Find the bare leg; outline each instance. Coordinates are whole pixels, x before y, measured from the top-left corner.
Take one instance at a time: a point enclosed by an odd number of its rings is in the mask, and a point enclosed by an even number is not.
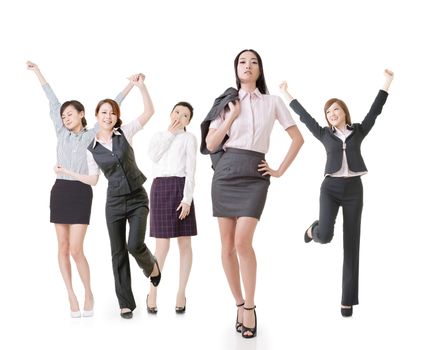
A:
[[[84,286],[85,291],[85,295],[84,310],[88,311],[93,309],[94,304],[93,295],[91,288],[90,279],[90,269],[86,258],[84,254],[83,247],[84,240],[88,225],[79,224],[70,225],[70,253],[75,262],[81,279]]]
[[[255,304],[254,300],[256,284],[256,277],[257,263],[255,253],[252,245],[255,229],[258,221],[256,218],[246,217],[240,217],[237,221],[235,236],[235,245],[239,260],[240,269],[245,293],[245,308],[252,308]],[[255,319],[253,310],[243,313],[243,323],[245,327],[251,328],[255,327]],[[245,332],[245,335],[253,335],[249,332]]]
[[[221,257],[224,271],[232,293],[235,299],[236,304],[242,304],[244,301],[240,281],[239,263],[235,246],[235,242],[236,218],[218,218],[222,248]],[[243,309],[238,309],[238,321],[242,324],[243,316]]]
[[[70,257],[70,244],[69,240],[70,234],[70,225],[62,224],[55,224],[56,233],[58,242],[58,257],[59,267],[67,290],[70,306],[71,311],[75,312],[79,311],[79,306],[78,301],[73,289],[72,282],[71,270]]]
[[[186,292],[186,288],[190,273],[192,264],[192,257],[191,236],[185,236],[183,237],[178,237],[178,241],[180,257],[179,280],[179,287],[176,300],[176,306],[181,307],[185,306]]]
[[[156,247],[155,254],[154,254],[157,260],[160,267],[160,270],[163,271],[165,261],[169,250],[170,244],[170,239],[160,238],[156,238]],[[148,306],[151,307],[156,307],[157,305],[156,298],[157,300],[157,287],[154,287],[151,282],[150,287],[150,289],[148,297]],[[156,264],[155,267],[156,269]]]

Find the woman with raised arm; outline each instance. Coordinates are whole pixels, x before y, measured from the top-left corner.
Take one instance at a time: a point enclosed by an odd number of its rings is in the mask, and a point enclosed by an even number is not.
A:
[[[212,184],[212,193],[213,215],[218,218],[222,247],[222,263],[232,293],[238,307],[235,328],[245,338],[251,338],[257,335],[257,321],[255,309],[256,267],[257,263],[252,243],[256,227],[263,211],[271,176],[276,177],[282,176],[295,158],[303,143],[303,139],[292,117],[280,97],[268,94],[261,57],[255,50],[243,50],[235,57],[234,64],[238,92],[234,89],[227,89],[225,93],[217,98],[212,109],[203,123],[207,122],[208,132],[204,132],[206,145],[209,152],[220,150],[220,144],[224,142],[222,155],[216,164]],[[269,148],[270,135],[276,119],[285,130],[292,141],[286,155],[276,170],[271,169],[264,157]],[[244,295],[241,286],[241,277],[243,286]]]
[[[121,317],[128,319],[132,318],[136,305],[132,291],[129,258],[129,253],[133,256],[145,275],[150,278],[152,284],[156,286],[160,283],[161,273],[157,261],[144,242],[148,212],[148,197],[143,185],[146,179],[136,164],[134,152],[131,145],[133,136],[144,127],[154,113],[153,105],[144,82],[145,77],[142,73],[131,77],[131,83],[139,88],[143,99],[144,110],[141,115],[128,124],[122,125],[119,106],[114,100],[106,99],[99,102],[95,111],[98,124],[98,131],[87,149],[88,175],[83,175],[69,170],[57,165],[56,171],[70,176],[82,182],[92,185],[96,185],[101,169],[108,181],[106,209],[106,218],[111,247],[112,263],[115,282],[115,289],[119,304]],[[126,242],[126,222],[129,222],[129,232],[128,238]]]
[[[393,78],[393,71],[384,70],[385,80],[382,88],[378,93],[367,115],[361,123],[352,123],[348,108],[342,100],[335,98],[330,99],[325,103],[324,110],[325,118],[328,126],[322,127],[317,122],[288,91],[287,83],[283,82],[280,86],[281,92],[285,99],[293,110],[299,115],[300,119],[317,139],[323,143],[327,153],[327,157],[323,180],[320,191],[320,206],[319,219],[313,222],[305,232],[304,239],[306,243],[313,241],[323,244],[329,243],[333,238],[335,222],[340,205],[343,210],[343,248],[344,252],[341,309],[342,317],[351,317],[353,312],[353,306],[358,304],[359,249],[360,243],[361,216],[363,204],[363,192],[361,176],[368,172],[362,156],[360,148],[363,140],[372,128],[387,99],[389,87]]]
[[[58,242],[58,258],[60,270],[67,289],[71,312],[71,317],[81,317],[78,300],[72,286],[70,254],[74,260],[85,290],[85,298],[82,316],[89,317],[93,315],[94,301],[90,283],[90,269],[83,250],[83,244],[90,218],[92,199],[92,190],[90,186],[64,174],[57,174],[57,179],[51,190],[50,203],[50,222],[54,223]],[[55,128],[57,139],[57,162],[72,171],[83,174],[88,174],[86,154],[86,148],[95,136],[96,128],[88,130],[84,107],[79,101],[73,100],[67,101],[61,104],[40,70],[37,64],[27,61],[27,68],[35,73],[50,103],[50,115]],[[130,82],[124,90],[115,99],[120,103],[134,85]]]

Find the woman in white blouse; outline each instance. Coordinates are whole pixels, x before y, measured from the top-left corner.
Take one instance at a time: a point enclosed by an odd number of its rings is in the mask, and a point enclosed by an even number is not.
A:
[[[243,50],[236,57],[234,63],[239,100],[228,104],[228,108],[210,124],[206,140],[208,150],[213,153],[228,135],[228,139],[224,145],[224,153],[216,165],[212,185],[213,216],[218,217],[222,246],[222,255],[223,267],[238,308],[235,328],[245,339],[256,336],[257,324],[254,299],[256,283],[256,271],[257,263],[252,243],[256,227],[264,207],[271,176],[278,177],[282,176],[296,156],[303,143],[303,139],[286,106],[278,96],[269,95],[264,76],[262,61],[258,53],[253,50]],[[269,147],[270,135],[276,119],[285,130],[292,141],[288,150],[277,170],[272,170],[264,159]],[[244,296],[242,292],[240,276],[242,277]]]
[[[156,248],[155,255],[162,269],[170,246],[170,238],[177,238],[179,248],[180,262],[179,286],[176,298],[176,313],[184,313],[186,309],[186,299],[185,292],[192,264],[191,236],[197,235],[197,231],[193,195],[197,146],[197,142],[194,135],[186,131],[186,127],[190,122],[193,116],[193,108],[188,102],[178,102],[173,108],[170,114],[170,124],[166,131],[155,134],[151,141],[148,154],[154,163],[154,180],[151,187],[150,202],[150,236],[156,238]],[[147,312],[155,314],[158,310],[156,305],[157,287],[151,285],[149,294],[147,298]]]

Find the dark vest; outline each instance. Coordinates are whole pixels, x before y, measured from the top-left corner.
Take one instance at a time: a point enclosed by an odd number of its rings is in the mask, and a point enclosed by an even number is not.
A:
[[[93,148],[95,138],[88,147],[88,149],[93,155],[94,159],[108,180],[108,195],[116,196],[129,194],[142,187],[142,184],[146,181],[146,177],[142,173],[137,166],[133,150],[124,135],[123,131],[120,128],[116,130],[122,135],[112,135],[113,152],[109,150],[97,142]]]

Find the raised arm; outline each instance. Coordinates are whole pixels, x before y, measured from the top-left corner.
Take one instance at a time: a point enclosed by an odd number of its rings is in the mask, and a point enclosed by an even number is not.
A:
[[[64,127],[62,119],[60,114],[60,110],[61,104],[58,99],[54,92],[39,69],[38,65],[31,61],[27,61],[27,69],[33,71],[36,75],[39,80],[42,87],[49,101],[50,105],[50,116],[54,124],[57,133]]]
[[[384,72],[385,80],[382,89],[383,90],[386,92],[388,92],[389,88],[394,77],[394,73],[390,70],[389,69],[385,69]]]
[[[238,100],[234,103],[230,101],[228,105],[230,110],[227,117],[218,129],[210,128],[206,137],[206,142],[207,148],[210,152],[214,152],[218,147],[221,143],[228,132],[232,124],[237,117],[240,113],[240,103]]]
[[[304,123],[306,126],[317,139],[321,140],[323,133],[323,128],[319,124],[305,109],[298,101],[297,99],[293,98],[291,94],[288,91],[288,86],[286,81],[284,81],[279,85],[281,94],[286,101],[295,113],[300,116],[300,121]]]
[[[138,87],[140,91],[142,96],[144,109],[142,114],[138,117],[139,123],[140,123],[142,127],[144,127],[146,123],[147,123],[154,113],[154,109],[153,104],[148,91],[146,87],[144,82],[145,78],[144,74],[141,73],[139,74],[131,77],[131,81],[134,85]]]
[[[128,78],[129,82],[121,92],[119,92],[115,99],[116,102],[120,105],[132,89],[134,86],[134,85],[133,81],[138,80],[141,74],[140,73],[132,75]]]
[[[385,80],[381,89],[378,93],[368,113],[365,117],[360,126],[362,133],[366,136],[372,128],[375,123],[377,116],[381,114],[384,105],[386,101],[388,96],[388,92],[387,92],[394,77],[394,73],[390,70],[386,69],[384,71]]]
[[[38,65],[33,62],[29,61],[26,62],[27,66],[27,69],[33,71],[36,75],[40,82],[40,83],[42,86],[47,84],[47,82],[43,75],[42,74],[38,66]]]

